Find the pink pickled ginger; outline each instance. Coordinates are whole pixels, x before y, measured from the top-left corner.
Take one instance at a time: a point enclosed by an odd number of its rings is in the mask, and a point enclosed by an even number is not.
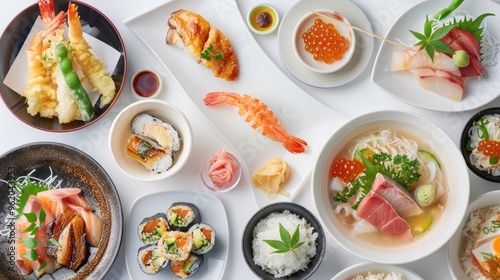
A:
[[[223,149],[219,149],[213,156],[210,162],[210,167],[208,173],[208,175],[212,181],[215,187],[219,187],[219,188],[227,186],[232,182],[239,167],[236,161]]]

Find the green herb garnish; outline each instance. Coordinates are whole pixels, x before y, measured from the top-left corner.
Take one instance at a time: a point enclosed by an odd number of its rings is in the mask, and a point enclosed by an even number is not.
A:
[[[31,261],[38,261],[39,257],[36,247],[40,245],[45,246],[48,244],[59,247],[62,247],[55,239],[51,238],[47,240],[47,244],[40,244],[40,241],[35,238],[36,233],[40,230],[46,231],[42,224],[45,222],[46,214],[41,208],[38,217],[34,212],[25,213],[21,213],[21,215],[24,215],[30,224],[27,228],[23,230],[23,233],[30,233],[28,237],[20,238],[21,241],[28,250],[22,257],[27,259]],[[38,271],[42,271],[47,265],[47,261],[43,261]]]
[[[209,45],[201,54],[201,57],[206,60],[209,61],[214,57],[217,60],[222,60],[224,57],[223,53],[219,51],[220,52],[215,52],[213,49],[213,45]]]
[[[50,189],[50,185],[46,183],[39,181],[33,181],[28,177],[25,179],[21,179],[17,180],[12,183],[13,189],[20,195],[16,199],[16,210],[18,214],[16,218],[18,218],[22,215],[22,211],[24,208],[28,200],[30,195],[35,195],[40,192],[45,191]]]
[[[371,162],[359,151],[355,151],[356,155],[360,158],[365,166],[365,169],[359,177],[350,181],[341,192],[336,193],[332,198],[335,201],[343,203],[348,202],[349,198],[354,197],[361,189],[362,197],[354,205],[352,208],[356,209],[361,200],[370,190],[377,174],[380,173],[390,177],[401,185],[406,189],[409,189],[411,185],[418,181],[421,175],[419,172],[420,165],[417,159],[413,160],[410,160],[407,155],[397,155],[393,157],[387,153],[383,153],[373,154]]]
[[[300,242],[299,226],[297,226],[292,236],[290,234],[286,229],[280,222],[279,227],[280,236],[281,240],[262,240],[273,248],[277,250],[271,253],[285,253],[291,251],[296,257],[300,263],[300,259],[295,251],[295,249],[299,248],[304,242]],[[302,262],[301,265],[302,267]]]
[[[448,34],[455,25],[453,24],[447,25],[433,30],[433,26],[432,21],[430,21],[427,16],[424,26],[424,33],[419,33],[415,31],[410,30],[410,32],[420,41],[415,44],[415,46],[420,46],[419,50],[425,50],[434,63],[434,52],[437,51],[439,52],[453,54],[454,52],[448,45],[441,41],[442,38]]]

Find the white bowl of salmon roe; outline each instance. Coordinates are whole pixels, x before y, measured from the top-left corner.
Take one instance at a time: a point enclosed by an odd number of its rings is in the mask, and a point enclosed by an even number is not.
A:
[[[319,73],[331,73],[342,69],[350,60],[355,50],[356,38],[354,31],[350,26],[349,22],[340,14],[334,11],[322,9],[318,9],[305,15],[297,24],[294,30],[293,48],[298,60],[309,70]]]

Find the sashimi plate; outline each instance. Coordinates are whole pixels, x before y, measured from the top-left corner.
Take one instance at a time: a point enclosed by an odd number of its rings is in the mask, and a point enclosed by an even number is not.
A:
[[[169,2],[128,20],[124,22],[154,53],[183,89],[187,96],[215,128],[235,150],[240,161],[249,175],[256,170],[271,157],[285,157],[292,170],[286,187],[291,195],[272,200],[266,197],[260,190],[251,188],[258,207],[274,202],[292,200],[309,178],[313,164],[323,143],[329,134],[333,133],[345,117],[320,103],[297,86],[273,64],[257,43],[242,17],[234,0],[184,0]],[[238,57],[239,69],[239,76],[236,81],[230,82],[214,77],[211,71],[198,63],[183,50],[175,46],[166,45],[165,38],[168,29],[167,22],[171,13],[180,9],[185,9],[199,14],[220,30],[229,38]],[[224,104],[208,107],[204,105],[203,100],[206,94],[215,91],[227,91],[250,95],[263,101],[276,115],[289,134],[303,138],[309,145],[308,152],[301,154],[292,154],[285,150],[281,144],[261,135],[240,117],[236,109]],[[166,71],[159,64],[157,71]]]
[[[127,270],[131,279],[180,279],[173,274],[169,266],[153,275],[148,275],[143,272],[139,266],[137,259],[138,249],[145,245],[139,238],[137,228],[144,218],[160,213],[166,213],[167,208],[174,202],[185,202],[194,204],[199,208],[202,222],[211,225],[214,229],[216,235],[213,249],[204,255],[204,261],[199,271],[190,278],[194,280],[199,279],[221,279],[223,275],[227,261],[230,241],[229,238],[229,230],[227,216],[222,202],[216,197],[210,194],[196,192],[178,191],[171,191],[147,195],[139,198],[132,205],[129,218],[127,222],[125,234],[125,254]]]
[[[15,231],[13,227],[14,219],[14,193],[9,181],[30,174],[30,178],[51,181],[56,185],[62,188],[69,187],[76,187],[81,189],[85,198],[94,208],[96,213],[101,219],[103,227],[99,247],[89,247],[90,255],[88,260],[76,273],[69,269],[61,268],[50,275],[51,279],[99,279],[104,277],[112,265],[118,253],[122,238],[122,229],[123,225],[121,205],[118,194],[111,179],[103,168],[89,156],[74,148],[63,144],[48,142],[37,142],[18,147],[6,153],[0,157],[0,248],[1,255],[0,260],[0,279],[35,279],[33,274],[23,277],[19,272],[13,261],[14,253]]]
[[[372,82],[380,87],[392,96],[402,101],[415,106],[436,111],[456,112],[472,110],[490,102],[500,95],[500,65],[500,55],[496,55],[494,65],[485,65],[485,72],[481,78],[469,78],[465,80],[464,98],[460,102],[453,101],[421,88],[416,78],[409,71],[391,72],[392,53],[401,49],[397,46],[383,41],[377,55],[372,74]],[[424,1],[412,7],[398,18],[388,32],[385,38],[395,41],[400,41],[408,45],[413,45],[416,41],[415,37],[408,30],[422,32],[426,15],[431,15],[448,6],[450,0],[439,0],[437,1]],[[474,18],[482,14],[498,10],[498,3],[488,0],[478,0],[476,1],[464,1],[457,11],[465,11]],[[500,15],[486,17],[487,29],[496,39],[500,39]]]

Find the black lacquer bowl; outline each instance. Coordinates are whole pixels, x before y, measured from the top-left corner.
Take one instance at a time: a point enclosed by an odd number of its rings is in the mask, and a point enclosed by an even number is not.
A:
[[[272,213],[281,213],[285,210],[291,211],[289,212],[297,215],[301,218],[305,218],[308,223],[314,228],[313,232],[317,232],[318,236],[316,240],[316,254],[310,261],[306,269],[302,271],[302,269],[286,277],[287,280],[300,280],[307,279],[312,276],[319,267],[324,257],[326,244],[324,232],[321,225],[314,215],[307,209],[299,204],[288,202],[280,202],[265,206],[261,209],[250,219],[245,228],[242,239],[242,250],[245,261],[254,274],[261,279],[277,279],[271,274],[265,271],[253,261],[253,251],[252,247],[253,231],[256,225],[263,219],[267,217]]]
[[[112,78],[115,82],[116,90],[115,97],[108,105],[101,107],[98,101],[94,108],[94,116],[90,121],[86,122],[76,120],[66,124],[60,124],[57,118],[44,118],[37,115],[32,117],[27,111],[26,99],[8,87],[3,82],[13,62],[18,55],[24,55],[20,51],[34,23],[39,15],[39,7],[37,2],[31,5],[14,17],[8,26],[3,32],[0,38],[0,50],[2,50],[0,69],[0,95],[9,110],[19,119],[23,122],[35,128],[46,131],[55,132],[65,132],[77,130],[88,126],[94,123],[107,113],[115,103],[120,95],[125,83],[127,64],[125,48],[124,43],[117,29],[109,19],[101,12],[95,8],[83,2],[75,1],[71,1],[78,7],[78,11],[84,33],[88,34],[98,39],[116,49],[121,55],[118,63],[112,74]],[[67,11],[68,5],[68,1],[62,0],[54,0],[55,9],[56,13],[60,11]]]
[[[66,268],[60,268],[50,275],[45,275],[42,279],[102,279],[111,267],[117,255],[122,240],[123,224],[122,210],[119,196],[111,179],[103,168],[91,157],[77,149],[63,144],[48,142],[38,142],[21,146],[9,151],[0,157],[0,279],[36,279],[33,274],[23,277],[19,272],[13,261],[15,234],[13,226],[15,212],[13,212],[14,200],[14,191],[9,181],[28,175],[32,178],[47,180],[49,178],[53,181],[51,185],[63,188],[80,188],[86,200],[93,206],[95,213],[102,221],[102,232],[98,247],[89,247],[89,258],[76,272]]]

